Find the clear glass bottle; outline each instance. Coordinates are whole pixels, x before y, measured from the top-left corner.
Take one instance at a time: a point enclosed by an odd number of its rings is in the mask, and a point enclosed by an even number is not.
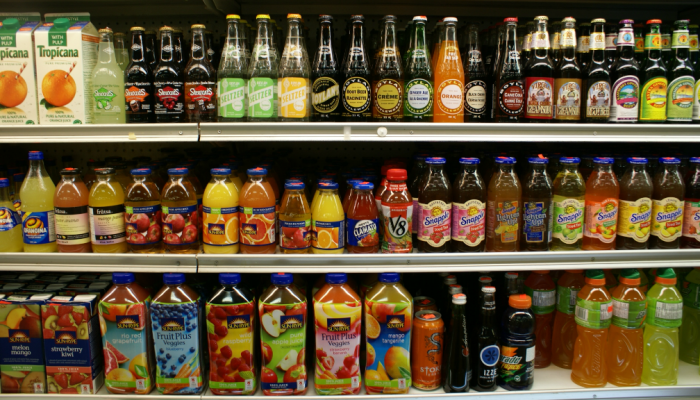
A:
[[[552,216],[553,192],[552,183],[546,169],[549,160],[544,157],[530,157],[529,162],[529,170],[522,183],[523,189],[523,209],[522,213],[523,225],[521,244],[521,251],[548,251],[552,236]],[[537,53],[532,57],[537,57]]]
[[[91,186],[88,204],[90,225],[90,234],[93,253],[125,253],[128,249],[126,241],[124,206],[125,198],[123,188],[116,179],[115,169],[111,168],[96,169],[97,181]]]
[[[88,205],[89,191],[80,178],[80,170],[75,168],[66,168],[61,171],[61,180],[57,186],[54,195],[54,208],[57,246],[59,252],[76,253],[87,253],[92,252],[91,248]]]
[[[247,50],[242,26],[238,14],[230,14],[226,16],[227,24],[227,35],[217,72],[217,88],[218,122],[245,122],[248,109],[248,98],[247,94],[248,84],[248,68],[246,54]]]
[[[258,27],[256,41],[248,68],[248,122],[265,122],[276,121],[278,116],[277,108],[278,104],[278,62],[277,53],[272,38],[273,29],[270,24],[270,17],[266,14],[259,14],[256,18]]]
[[[453,251],[460,252],[484,252],[485,242],[486,206],[487,202],[487,187],[478,170],[480,160],[476,158],[463,158],[459,162],[463,170],[456,178],[452,185],[452,233],[451,238]]]
[[[431,253],[447,252],[449,243],[451,239],[452,220],[451,216],[452,208],[452,188],[444,169],[447,159],[440,157],[428,157],[425,161],[428,166],[427,176],[419,190],[418,206],[420,210],[420,219],[418,225],[418,232],[419,247],[422,252]]]
[[[287,19],[289,28],[283,52],[279,63],[278,80],[278,116],[280,121],[287,122],[309,122],[311,113],[310,67],[309,58],[304,43],[301,21],[301,16],[297,14],[288,14]]]
[[[561,167],[553,183],[553,237],[550,249],[554,251],[569,250],[580,250],[582,246],[586,187],[584,179],[578,169],[580,161],[579,157],[561,157],[560,161]]]
[[[653,184],[651,234],[649,241],[649,249],[679,249],[682,232],[685,190],[685,184],[678,170],[680,159],[673,157],[659,157],[660,168],[654,173]]]
[[[93,106],[93,124],[124,124],[126,121],[124,87],[124,73],[117,63],[115,55],[112,30],[108,28],[99,29],[98,59],[92,74],[91,82],[92,86],[92,98],[90,102]]]
[[[283,253],[288,254],[304,254],[310,252],[311,236],[311,211],[305,195],[305,183],[296,181],[290,181],[285,184],[285,190],[280,203],[279,217],[280,235],[280,248]]]

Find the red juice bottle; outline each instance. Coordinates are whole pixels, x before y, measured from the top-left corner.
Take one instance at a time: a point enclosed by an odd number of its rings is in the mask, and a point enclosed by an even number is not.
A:
[[[379,214],[372,193],[374,185],[368,182],[356,182],[353,188],[353,195],[348,205],[346,217],[347,235],[347,249],[349,253],[377,253],[379,249]]]
[[[551,364],[552,352],[552,338],[554,315],[556,303],[556,287],[554,282],[550,276],[548,270],[538,270],[531,273],[525,282],[525,293],[532,298],[532,310],[535,316],[535,336],[536,340],[535,355],[535,368],[543,368],[547,367]]]
[[[409,253],[413,250],[412,235],[413,201],[406,184],[407,174],[405,169],[389,169],[387,172],[387,189],[382,196],[381,206],[382,210],[384,231],[382,246],[382,253]]]

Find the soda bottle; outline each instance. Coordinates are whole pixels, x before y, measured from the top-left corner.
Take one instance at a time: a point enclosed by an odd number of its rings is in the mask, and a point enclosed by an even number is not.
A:
[[[523,192],[523,223],[521,243],[520,251],[545,251],[549,250],[549,245],[552,239],[552,206],[553,202],[552,187],[552,183],[547,173],[546,168],[549,159],[542,156],[529,158],[529,170],[524,179]]]
[[[674,53],[672,50],[672,38],[670,30],[670,26],[667,24],[661,24],[661,36],[662,58],[664,62],[667,67],[671,64]]]
[[[618,54],[617,46],[622,46],[617,43],[618,39],[619,31],[618,27],[613,23],[606,23],[605,26],[606,35],[605,38],[605,48],[606,64],[609,71],[612,72],[612,67],[617,58],[617,52]],[[630,28],[634,21],[632,21],[629,26]],[[630,38],[633,39],[633,33]]]
[[[415,16],[413,19],[413,28],[411,34],[411,45],[407,56],[405,72],[404,86],[404,102],[403,109],[404,121],[409,122],[433,122],[434,92],[433,77],[434,71],[431,67],[431,57],[425,31],[427,22],[427,17],[423,16]]]
[[[149,30],[144,32],[144,45],[145,59],[152,71],[154,69],[158,61],[157,57],[159,52],[156,41],[156,32],[152,30]]]
[[[217,115],[216,88],[217,81],[216,76],[216,70],[207,58],[206,53],[207,48],[204,39],[204,32],[205,26],[201,24],[196,24],[191,26],[192,34],[192,43],[190,59],[184,71],[184,86],[185,96],[184,98],[187,122],[216,122]]]
[[[239,199],[238,192],[230,178],[231,170],[227,168],[213,168],[211,172],[211,180],[205,188],[202,200],[203,208],[202,232],[203,252],[211,254],[237,254],[239,249]]]
[[[131,171],[132,181],[126,188],[125,201],[126,240],[130,251],[137,253],[158,253],[162,251],[161,243],[162,235],[162,223],[161,198],[160,191],[152,179],[152,172],[150,168],[139,168]]]
[[[494,159],[499,168],[493,175],[489,183],[488,194],[486,228],[486,252],[517,251],[520,247],[519,242],[521,234],[521,226],[522,188],[517,175],[512,169],[516,161],[514,157],[503,157],[499,156]]]
[[[548,270],[534,270],[525,281],[524,293],[531,297],[532,301],[532,310],[535,316],[535,336],[536,340],[535,355],[535,368],[546,368],[551,364],[552,356],[552,333],[556,303],[556,286],[550,275]]]
[[[96,253],[125,253],[128,249],[126,241],[125,218],[125,195],[121,184],[117,182],[114,168],[101,168],[96,170],[97,180],[90,190],[88,204],[90,231],[90,237],[92,244],[92,251]]]
[[[582,250],[611,250],[615,248],[615,242],[617,231],[620,187],[616,176],[612,169],[614,159],[609,157],[595,157],[594,161],[596,168],[587,180],[585,196],[585,215],[584,234]]]
[[[380,242],[379,239],[379,216],[377,206],[372,193],[374,186],[372,183],[368,182],[357,181],[353,187],[354,194],[348,204],[347,221],[347,249],[349,253],[376,253],[379,249]]]
[[[126,41],[126,35],[122,32],[115,32],[114,35],[114,43],[115,55],[117,63],[123,72],[126,68],[130,61],[129,51],[127,50]]]
[[[500,359],[497,382],[500,387],[507,390],[530,390],[534,383],[535,317],[531,309],[532,301],[529,295],[523,294],[514,294],[508,298],[508,307],[502,317],[501,322],[501,342]]]
[[[9,189],[10,183],[7,178],[0,178],[0,252],[22,252],[24,248],[22,237],[22,223],[21,218],[9,198]]]
[[[520,59],[518,55],[516,44],[517,37],[516,30],[517,18],[514,17],[503,20],[506,24],[502,54],[502,58],[500,61],[494,76],[494,84],[493,97],[495,122],[518,122],[522,116],[525,104],[523,78]]]
[[[117,63],[114,50],[112,30],[109,27],[98,30],[100,39],[98,47],[98,60],[92,72],[91,81],[92,86],[93,119],[93,124],[124,124],[126,120],[124,105],[125,104],[124,93],[124,73]]]
[[[486,67],[483,59],[478,27],[474,24],[469,24],[469,29],[463,68],[465,72],[464,101],[464,108],[465,122],[484,122],[489,114],[487,111],[487,82],[488,76]]]
[[[693,108],[692,104],[694,99],[693,96],[695,84],[694,72],[694,68],[689,57],[690,50],[688,25],[689,19],[675,21],[672,41],[671,46],[675,53],[669,65],[668,76],[667,121],[678,123],[690,123],[692,120]]]
[[[304,194],[305,184],[299,181],[288,181],[285,184],[285,190],[280,205],[279,215],[280,237],[280,248],[283,253],[292,254],[308,253],[310,247],[312,235],[311,220],[311,210]]]
[[[635,34],[633,26],[634,21],[630,19],[625,19],[620,21],[621,26],[617,38],[617,45],[619,48],[616,59],[610,68],[610,72],[612,87],[611,94],[612,98],[609,121],[619,123],[635,123],[638,121],[639,107],[639,80],[640,68],[638,63],[635,59]],[[613,50],[607,50],[608,46],[608,37],[606,37],[606,53]]]
[[[607,375],[607,381],[617,386],[640,386],[643,366],[643,350],[644,346],[643,333],[643,328],[646,317],[647,305],[646,297],[640,287],[640,273],[635,269],[623,269],[619,277],[620,283],[612,292],[613,309],[612,324],[609,329],[609,335],[605,353],[608,370]]]
[[[578,35],[578,42],[576,47],[577,57],[577,62],[581,68],[582,71],[586,71],[591,60],[590,49],[590,44],[591,24],[585,22],[580,24]]]
[[[479,252],[484,251],[485,243],[486,208],[487,198],[487,188],[485,183],[478,171],[479,158],[462,158],[458,160],[463,170],[455,179],[452,185],[452,232],[451,237],[453,250],[457,252]]]
[[[186,58],[185,54],[185,50],[189,48],[189,44],[184,38],[182,29],[174,28],[172,31],[172,39],[173,47],[171,51],[173,52],[173,59],[179,66],[183,74],[188,62],[187,56]],[[162,43],[161,41],[161,55],[163,54]],[[184,83],[184,75],[182,80]],[[161,33],[161,39],[162,37],[162,31]]]
[[[555,69],[562,57],[561,38],[562,21],[556,21],[551,24],[552,28],[553,34],[551,46],[552,46],[551,57],[552,62]]]
[[[198,222],[198,209],[196,193],[192,183],[188,178],[189,168],[168,168],[169,181],[163,189],[161,197],[162,211],[162,235],[165,247],[170,253],[187,254],[199,252]]]
[[[554,323],[552,339],[552,363],[561,368],[571,369],[574,356],[574,346],[578,333],[574,315],[577,298],[578,293],[585,284],[585,278],[582,270],[567,270],[566,273],[557,280],[557,309]]]
[[[144,53],[146,49],[144,41],[144,28],[140,27],[133,27],[130,29],[131,35],[131,60],[125,70],[124,77],[124,89],[126,116],[126,123],[146,123],[155,121],[154,112],[154,98],[155,94],[153,70],[147,61]]]
[[[248,254],[271,254],[275,252],[276,244],[276,237],[275,230],[276,226],[275,199],[273,188],[267,179],[267,169],[258,167],[247,170],[248,179],[241,190],[239,196],[240,239],[241,243],[240,248],[241,253]]]
[[[553,115],[553,106],[554,66],[550,57],[550,43],[547,25],[548,17],[544,16],[535,17],[536,29],[532,35],[532,43],[530,60],[524,67],[523,75],[525,78],[525,87],[524,92],[526,96],[524,117],[530,122],[551,122]]]
[[[471,388],[480,392],[484,392],[495,391],[497,387],[496,380],[498,369],[498,363],[500,359],[500,348],[496,331],[495,322],[496,306],[495,287],[489,285],[481,288],[481,307],[480,311],[481,319],[481,323],[478,328],[477,346],[476,348],[478,357],[474,357],[476,366],[474,369],[475,375],[471,381]]]
[[[451,316],[447,335],[448,339],[445,354],[445,358],[443,376],[443,388],[446,393],[468,392],[470,387],[471,368],[467,328],[466,295],[462,293],[458,293],[451,296]]]
[[[248,68],[246,53],[247,49],[243,32],[244,30],[240,22],[240,17],[234,13],[226,16],[227,24],[227,33],[226,40],[217,72],[217,101],[218,107],[217,118],[218,122],[241,122],[245,121],[248,109],[247,99],[248,78],[247,74]]]
[[[634,30],[635,50],[635,59],[640,67],[640,77],[642,74],[642,68],[646,57],[645,52],[645,40],[643,32],[644,28],[644,24],[638,23],[633,25]]]
[[[278,94],[279,98],[278,112],[279,120],[286,122],[302,122],[310,120],[310,86],[309,82],[310,74],[309,60],[303,40],[300,14],[288,14],[287,18],[289,27],[285,45],[279,65],[278,78]]]
[[[427,178],[423,180],[419,193],[418,205],[421,209],[420,216],[418,236],[421,252],[446,252],[448,244],[451,238],[451,227],[452,223],[451,214],[451,204],[452,192],[451,185],[444,170],[446,159],[441,157],[428,157],[425,161],[428,166]]]
[[[205,30],[204,36],[206,48],[206,58],[212,65],[216,69],[219,63],[219,53],[214,49],[218,46],[215,46],[213,32],[209,30]]]
[[[664,167],[656,171],[653,182],[654,189],[652,197],[652,208],[651,237],[649,241],[649,247],[653,249],[679,249],[683,222],[684,201],[685,193],[685,185],[678,169],[680,162],[679,158],[669,157],[661,157],[658,162]]]
[[[651,179],[646,170],[647,159],[639,157],[629,157],[627,168],[620,181],[620,194],[618,228],[615,248],[619,250],[634,249],[646,249],[648,244],[651,221],[653,187]]]
[[[691,168],[695,168],[687,174],[687,178],[685,183],[686,189],[684,200],[684,213],[683,232],[681,240],[681,248],[700,248],[700,157],[690,157]]]
[[[341,111],[342,119],[348,122],[364,122],[369,121],[372,115],[371,109],[372,99],[372,93],[369,79],[371,75],[370,64],[367,53],[364,47],[364,17],[361,15],[353,15],[350,20],[351,24],[350,28],[351,32],[350,42],[346,50],[342,71],[343,86],[341,88],[341,100],[343,107]]]
[[[525,36],[520,35],[520,32],[518,32],[518,36],[524,39],[518,39],[518,47],[522,60],[523,66],[529,62],[533,52],[532,49],[532,38],[535,31],[535,25],[534,21],[528,21],[525,26],[524,29]],[[519,31],[522,26],[518,26],[518,31]]]
[[[572,17],[567,17],[562,20],[562,28],[560,36],[562,52],[561,60],[556,66],[554,74],[554,94],[557,98],[554,113],[554,117],[557,122],[580,121],[581,117],[581,98],[582,72],[577,60],[576,45],[576,20]]]
[[[680,328],[680,359],[693,365],[697,365],[700,360],[700,337],[697,333],[700,328],[700,267],[695,267],[686,277],[681,290],[683,298],[683,312],[682,324]]]
[[[679,361],[679,334],[678,329],[682,324],[683,298],[675,286],[677,277],[672,268],[659,268],[655,279],[655,283],[647,293],[648,305],[647,319],[644,331],[644,360],[642,376],[642,382],[650,386],[668,386],[677,384]]]
[[[553,183],[553,236],[551,250],[555,251],[568,250],[580,250],[582,246],[586,185],[578,168],[580,161],[579,157],[560,157],[561,167]]]
[[[499,72],[499,67],[506,50],[505,49],[506,44],[505,39],[505,26],[504,22],[497,22],[497,30],[495,42],[495,49],[491,64],[487,72],[489,77],[488,84],[489,89],[487,92],[488,114],[488,122],[494,121],[498,97],[494,94],[495,88],[495,82]],[[518,35],[518,37],[522,37],[522,35]]]
[[[584,116],[584,122],[593,122],[598,123],[607,122],[609,118],[611,101],[610,82],[611,82],[610,75],[605,54],[605,35],[604,31],[605,19],[598,18],[591,21],[593,27],[590,36],[590,61],[584,70],[583,88],[582,94],[586,96],[586,104]]]
[[[64,168],[61,172],[61,182],[57,185],[54,195],[54,210],[56,234],[56,240],[58,252],[75,253],[87,253],[92,252],[90,237],[88,206],[89,191],[80,178],[80,170],[75,168]],[[12,228],[12,215],[8,215],[6,224]]]
[[[659,19],[652,19],[647,21],[647,31],[644,43],[644,49],[646,53],[646,58],[642,68],[640,82],[643,82],[640,92],[641,103],[639,121],[645,123],[662,123],[666,121],[667,95],[667,68],[661,54],[662,47],[661,42],[660,24],[663,22]]]
[[[278,60],[276,51],[273,47],[271,35],[270,17],[266,14],[259,14],[256,18],[258,25],[256,41],[248,68],[249,79],[248,84],[248,121],[255,122],[264,122],[275,121],[278,115],[277,111],[278,69]]]
[[[383,18],[384,24],[379,57],[374,65],[372,73],[372,116],[375,121],[386,121],[401,122],[403,119],[404,85],[402,61],[396,38],[395,26],[396,16],[388,15]]]
[[[435,103],[433,122],[444,122],[459,123],[464,122],[464,89],[465,75],[457,41],[457,18],[453,17],[447,17],[443,19],[444,25],[444,34],[441,34],[441,42],[434,73]]]
[[[312,117],[313,121],[332,122],[340,121],[340,90],[339,83],[340,79],[339,62],[334,46],[333,38],[333,17],[330,15],[321,15],[318,19],[320,25],[319,32],[319,46],[314,59],[311,71],[311,91]]]
[[[384,239],[381,246],[383,253],[409,253],[413,250],[412,235],[413,201],[405,182],[407,178],[406,170],[394,168],[387,171],[387,189],[382,196],[381,204],[384,223]]]
[[[153,76],[155,93],[154,110],[155,118],[157,123],[178,122],[184,122],[185,118],[184,93],[184,80],[183,69],[179,63],[177,62],[175,48],[178,47],[172,28],[165,26],[159,29],[161,36],[161,47],[160,60],[153,72]]]

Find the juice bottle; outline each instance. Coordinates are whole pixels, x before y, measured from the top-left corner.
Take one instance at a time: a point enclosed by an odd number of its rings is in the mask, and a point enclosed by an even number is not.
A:
[[[201,314],[203,310],[199,294],[185,283],[185,275],[181,273],[167,273],[162,275],[164,285],[153,298],[151,309],[152,328],[157,365],[156,382],[156,387],[161,394],[175,394],[179,395],[194,394],[200,394],[204,388],[203,367],[199,356],[203,351],[201,334],[207,330],[201,328],[203,320]]]
[[[90,227],[90,235],[93,253],[124,253],[128,251],[126,243],[124,193],[121,186],[115,179],[115,170],[111,168],[96,169],[97,181],[91,186],[88,204]]]
[[[255,310],[255,299],[253,293],[241,285],[241,276],[237,273],[220,273],[219,278],[220,286],[208,300],[205,307],[207,327],[213,327],[214,333],[208,333],[208,343],[210,367],[209,372],[209,386],[215,395],[247,395],[255,393],[257,372],[255,364],[255,337],[254,330],[256,325]]]
[[[512,168],[517,161],[512,157],[503,157],[499,156],[494,159],[499,168],[493,175],[488,186],[488,195],[486,229],[486,252],[514,252],[519,250],[521,210],[522,204],[522,188],[517,175]]]
[[[288,254],[302,254],[309,253],[312,238],[311,229],[311,220],[312,214],[305,195],[305,183],[298,181],[288,181],[285,185],[285,191],[282,197],[279,214],[280,236],[280,248],[283,253]]]
[[[316,206],[318,204],[320,191],[320,187],[328,188],[326,186],[334,182],[330,179],[326,178],[322,178],[317,180],[316,186],[314,190],[314,195],[310,206],[312,211]]]
[[[61,171],[61,180],[56,188],[54,196],[54,208],[57,246],[59,252],[76,253],[84,253],[91,252],[89,216],[88,211],[88,203],[89,191],[80,178],[80,170],[73,168],[66,168]]]
[[[205,188],[203,198],[203,252],[211,254],[237,254],[239,249],[239,204],[238,192],[230,178],[231,170],[227,168],[213,168],[211,172],[211,180]]]
[[[553,183],[553,238],[550,250],[555,251],[580,250],[583,242],[583,231],[586,185],[582,176],[578,169],[580,161],[579,157],[560,157],[560,163],[561,167]]]
[[[425,160],[428,156],[425,152],[414,156],[414,165],[408,177],[409,182],[408,187],[409,193],[413,193],[412,200],[413,205],[412,224],[413,240],[417,241],[418,222],[420,218],[420,209],[418,206],[418,194],[422,179],[427,169],[427,164],[425,164]],[[382,179],[382,183],[377,189],[375,193],[375,198],[377,201],[377,207],[380,212],[380,237],[383,241],[383,216],[381,212],[381,197],[386,189],[386,182],[385,178],[387,170],[389,169],[398,167],[386,165],[382,167],[382,172],[384,179]]]
[[[479,158],[467,158],[463,157],[458,160],[462,168],[461,173],[457,175],[452,185],[452,247],[457,252],[479,252],[484,251],[485,243],[486,208],[487,196],[487,186],[478,171],[478,167],[480,162]]]
[[[354,194],[351,199],[348,206],[347,221],[347,249],[349,253],[377,253],[379,249],[379,214],[372,193],[374,186],[372,183],[358,181],[354,186],[353,190]]]
[[[530,390],[534,384],[535,322],[535,317],[531,309],[532,303],[530,296],[523,294],[514,294],[508,298],[508,307],[502,317],[500,334],[501,338],[500,363],[497,381],[500,387],[507,390]]]
[[[412,235],[413,200],[405,182],[407,178],[407,174],[405,169],[400,169],[394,168],[387,171],[387,189],[382,196],[381,207],[381,211],[384,227],[383,229],[384,235],[381,246],[382,253],[409,253],[413,250]]]
[[[343,273],[326,273],[325,285],[314,295],[315,337],[315,363],[316,367],[314,383],[317,395],[338,395],[359,394],[361,385],[360,364],[360,350],[362,317],[362,303],[360,298],[347,282],[347,274]],[[367,363],[374,362],[374,359],[367,359]]]
[[[135,253],[158,253],[162,251],[161,241],[162,237],[162,227],[161,194],[156,185],[151,178],[152,174],[151,168],[139,168],[131,171],[133,181],[127,186],[125,203],[127,243],[130,250]]]
[[[413,300],[411,295],[400,282],[399,273],[381,273],[378,277],[378,281],[365,297],[364,304],[366,346],[365,388],[368,394],[407,394],[412,383],[411,378],[411,365],[410,354],[411,332],[413,312]],[[396,170],[389,170],[389,181],[395,176],[390,172]]]
[[[647,321],[644,330],[644,362],[642,376],[642,382],[650,386],[668,386],[677,384],[679,361],[679,334],[678,329],[682,324],[683,299],[676,286],[676,275],[672,268],[659,268],[657,272],[655,283],[647,293],[648,305]]]
[[[435,93],[434,122],[464,123],[464,100],[463,96],[464,90],[465,75],[457,41],[457,17],[447,17],[443,19],[445,32],[440,34],[441,39],[437,61],[434,70]]]
[[[547,173],[546,168],[548,163],[548,159],[540,155],[539,157],[533,157],[529,158],[529,170],[523,182],[523,210],[522,214],[523,222],[521,244],[521,250],[528,251],[548,251],[551,240],[552,222],[552,183]]]
[[[0,252],[22,252],[24,247],[22,236],[21,218],[10,201],[9,196],[9,180],[6,178],[0,178]]]
[[[352,198],[355,196],[354,189],[354,184],[364,182],[359,179],[350,179],[346,181],[346,186],[345,194],[341,197],[343,198],[342,202],[343,208],[346,218],[347,218],[348,207]],[[375,203],[375,208],[377,208],[376,205]],[[374,195],[373,198],[374,201]]]
[[[692,170],[687,174],[686,185],[686,191],[684,199],[685,203],[684,214],[683,231],[681,241],[681,248],[700,248],[700,157],[691,157],[690,160]],[[700,98],[696,102],[700,109]],[[700,85],[697,89],[700,90]]]
[[[264,395],[302,395],[306,393],[308,377],[306,366],[306,333],[307,301],[306,297],[293,283],[292,274],[284,273],[278,273],[271,276],[271,285],[261,294],[258,306],[261,330],[260,335],[262,354],[262,361],[261,384]]]
[[[168,170],[169,180],[163,189],[161,198],[162,214],[162,235],[166,250],[172,253],[185,254],[193,254],[199,252],[199,245],[197,223],[197,197],[193,186],[187,177],[188,173],[188,168],[172,168]]]
[[[443,376],[443,388],[446,393],[464,392],[468,392],[470,388],[471,370],[470,356],[468,344],[467,321],[466,300],[466,295],[462,293],[455,293],[450,297],[451,303],[451,315],[447,335],[448,339]]]
[[[605,353],[608,368],[607,381],[617,386],[640,386],[643,366],[643,328],[646,317],[647,305],[646,297],[639,287],[641,281],[639,272],[635,269],[624,269],[619,278],[621,284],[612,291],[613,307],[612,325],[610,326],[608,340]]]
[[[680,359],[693,365],[698,365],[700,358],[700,267],[695,267],[686,277],[681,292],[683,296],[683,315],[682,324],[680,330]]]
[[[272,187],[266,178],[267,170],[259,167],[248,169],[248,180],[243,186],[239,194],[240,212],[240,252],[246,254],[271,254],[275,252],[276,245],[275,234],[276,223],[275,204],[275,195]]]
[[[660,167],[654,175],[653,185],[651,235],[649,242],[649,249],[678,249],[680,245],[680,239],[682,231],[685,191],[685,185],[678,169],[680,162],[679,158],[669,157],[659,157]]]
[[[154,358],[153,338],[151,328],[152,321],[158,323],[149,312],[151,305],[151,293],[135,282],[134,273],[126,273],[114,272],[112,276],[113,285],[101,298],[98,309],[102,342],[104,350],[105,373],[105,387],[111,394],[149,394],[153,388],[155,383],[154,377],[156,365]],[[164,357],[160,354],[158,362]]]
[[[92,92],[93,99],[90,103],[94,104],[93,113],[93,124],[125,124],[126,120],[124,80],[124,73],[117,63],[113,42],[113,34],[111,28],[104,28],[99,30],[98,60],[91,74]]]
[[[620,195],[618,227],[615,250],[635,250],[647,248],[650,233],[653,187],[651,178],[646,170],[647,158],[631,157],[627,159],[629,165],[620,180]]]
[[[39,151],[29,151],[29,169],[20,190],[20,197],[23,201],[22,206],[22,224],[24,248],[24,252],[57,252],[57,246],[55,232],[55,224],[53,199],[55,187],[43,163],[43,153]]]
[[[560,368],[571,369],[573,360],[574,345],[578,334],[574,314],[578,293],[585,284],[585,279],[582,270],[567,270],[566,273],[557,280],[557,309],[554,323],[552,339],[552,363]]]
[[[341,201],[338,194],[338,183],[332,182],[319,187],[319,191],[318,200],[311,210],[312,237],[311,239],[312,253],[319,254],[343,253],[345,244],[345,218]]]
[[[620,189],[618,181],[611,167],[615,159],[608,157],[595,157],[594,162],[596,168],[589,177],[586,185],[585,202],[585,215],[584,234],[582,250],[611,250],[615,248],[615,238],[616,240]]]
[[[552,333],[556,304],[556,286],[549,274],[549,270],[534,270],[526,280],[524,291],[532,300],[532,310],[535,316],[535,336],[536,340],[535,355],[535,368],[545,368],[551,364],[552,354]]]
[[[13,175],[13,177],[15,194],[12,202],[15,210],[19,214],[20,218],[21,223],[21,203],[22,205],[20,194],[21,187],[26,176],[26,173],[17,173]]]
[[[420,251],[429,253],[447,252],[448,243],[451,239],[452,221],[451,214],[452,204],[452,191],[451,184],[444,169],[447,160],[442,157],[428,157],[425,161],[428,166],[427,176],[420,186],[418,204],[420,208],[420,215],[418,236]]]

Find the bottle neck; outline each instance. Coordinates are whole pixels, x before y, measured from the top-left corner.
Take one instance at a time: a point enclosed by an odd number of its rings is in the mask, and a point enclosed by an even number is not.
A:
[[[519,66],[519,58],[517,48],[517,26],[513,23],[508,23],[505,33],[504,41],[503,68],[506,69],[506,68],[510,69],[516,66]]]
[[[245,40],[243,32],[239,23],[237,20],[229,20],[226,41],[226,46],[227,52],[234,52],[243,53],[245,48]]]
[[[62,175],[61,177],[62,183],[67,184],[71,184],[71,185],[75,184],[77,176],[78,178],[79,176],[77,175]]]
[[[362,22],[357,21],[352,23],[352,30],[351,45],[350,52],[351,56],[356,57],[364,58],[364,42],[363,35],[364,31]],[[358,48],[362,51],[357,51]]]
[[[426,37],[425,32],[425,21],[415,21],[413,31],[411,37],[412,45],[411,49],[410,54],[412,60],[418,60],[427,61],[429,58],[429,51],[427,47]]]
[[[172,32],[167,31],[163,31],[161,34],[161,56],[160,58],[161,62],[172,62],[174,59],[173,52],[174,48],[174,44]]]
[[[560,40],[562,52],[562,57],[568,61],[575,61],[576,53],[576,45],[577,41],[575,28],[573,24],[569,27],[564,27],[561,32],[560,36]]]
[[[107,182],[112,180],[115,176],[115,174],[108,174],[104,175],[97,175],[97,181],[100,182]]]
[[[249,175],[248,178],[250,182],[256,183],[260,183],[266,181],[266,176],[264,175]]]
[[[591,57],[592,63],[597,63],[601,64],[605,63],[606,59],[605,54],[605,36],[603,24],[599,23],[595,23],[593,27],[593,32],[591,32],[589,40],[589,49],[591,53]]]
[[[100,33],[99,52],[99,63],[104,64],[116,63],[115,54],[113,43],[113,37],[111,32],[107,32],[105,33]]]
[[[648,50],[647,55],[647,59],[654,60],[660,59],[661,55],[661,36],[660,29],[659,25],[653,24],[649,29],[649,33],[646,34],[645,39],[645,48]]]
[[[541,174],[546,173],[546,164],[536,164],[532,163],[531,165],[530,163],[530,169],[532,174]]]
[[[597,164],[596,167],[598,173],[611,173],[613,172],[612,168],[612,164]]]
[[[672,49],[675,50],[675,55],[677,59],[682,60],[688,60],[689,56],[689,40],[686,41],[685,44],[681,44],[679,38],[683,36],[689,37],[689,31],[686,26],[685,28],[679,27],[680,28],[673,31],[672,42]]]
[[[547,22],[544,20],[539,20],[537,24],[536,30],[533,34],[532,39],[532,48],[535,57],[543,59],[548,57],[550,46],[549,36],[547,28]]]
[[[48,175],[45,168],[43,160],[29,160],[29,169],[25,177],[47,177]]]
[[[132,62],[145,62],[145,47],[144,36],[142,31],[132,31],[131,57]]]
[[[562,167],[561,168],[562,172],[575,174],[578,173],[579,164],[568,164],[562,163],[561,165]]]
[[[321,22],[319,38],[320,38],[318,51],[319,57],[323,64],[335,61],[334,60],[334,55],[332,39],[332,26],[330,20]]]
[[[474,164],[474,165],[469,164],[465,164],[462,168],[463,174],[472,175],[476,175],[478,166]]]
[[[617,49],[620,58],[626,60],[630,60],[634,58],[635,48],[635,40],[634,31],[633,27],[629,24],[624,24],[620,29],[618,34]]]
[[[507,174],[512,174],[513,172],[513,165],[511,164],[501,164],[500,163],[499,168],[500,173]]]
[[[206,48],[207,48],[205,43],[204,32],[201,28],[197,28],[192,31],[191,59],[200,61],[205,59],[206,55]]]
[[[382,39],[383,56],[385,57],[389,56],[392,57],[396,57],[398,53],[398,48],[396,44],[395,21],[386,21],[383,31],[384,35]]]

